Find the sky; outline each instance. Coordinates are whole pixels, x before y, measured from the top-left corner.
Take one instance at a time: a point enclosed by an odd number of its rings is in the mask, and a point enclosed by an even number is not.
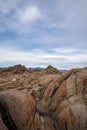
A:
[[[58,68],[59,69],[68,69],[82,67],[86,67],[87,65],[87,0],[0,0],[0,67],[5,67],[12,66],[17,64],[21,64],[26,66],[27,67],[45,67],[49,65],[53,65],[53,66]]]

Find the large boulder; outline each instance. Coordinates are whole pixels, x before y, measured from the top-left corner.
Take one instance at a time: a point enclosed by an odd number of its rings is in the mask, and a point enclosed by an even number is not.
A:
[[[11,91],[6,91],[0,92],[0,114],[1,112],[0,121],[0,130],[7,130],[8,127],[8,130],[30,130],[31,127],[34,119],[33,119],[35,115],[35,103],[31,96],[26,92],[15,91],[14,89],[14,91],[10,90]]]

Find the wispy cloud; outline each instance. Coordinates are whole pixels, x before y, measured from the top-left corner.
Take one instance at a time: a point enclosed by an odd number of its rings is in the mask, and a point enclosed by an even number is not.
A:
[[[77,52],[78,50],[71,47],[64,46],[66,47],[56,48],[52,49],[52,51],[57,52],[63,54],[71,54]]]
[[[33,23],[31,22],[35,22],[39,19],[40,19],[41,16],[40,11],[36,6],[27,6],[29,7],[25,7],[25,8],[21,10],[17,10],[16,14],[18,15],[16,16],[19,21],[22,25],[31,24]]]
[[[0,3],[1,3],[0,8],[0,15],[1,19],[0,24],[1,28],[0,32],[1,30],[2,32],[8,30],[15,32],[18,34],[20,33],[24,33],[32,31],[32,28],[34,24],[37,24],[35,23],[39,20],[41,20],[42,16],[40,9],[35,5],[28,5],[22,6],[18,6],[20,2],[18,1],[13,2],[13,3],[9,0],[8,0],[8,4],[7,1],[5,4],[2,0]]]
[[[44,0],[13,0],[0,0],[0,50],[1,54],[3,54],[0,58],[0,63],[4,63],[6,66],[6,62],[20,63],[31,66],[45,66],[49,64],[51,64],[57,67],[62,68],[69,68],[81,66],[87,66],[87,12],[87,0],[55,0],[55,2],[52,0],[48,0],[44,2]]]
[[[13,20],[12,24],[9,25],[9,26],[12,30],[17,32],[18,33],[25,33],[23,34],[31,32],[32,30],[33,25],[39,20],[40,20],[42,16],[41,17],[41,13],[39,9],[37,8],[39,7],[33,6],[27,6],[21,9],[16,9],[15,14],[14,12],[14,17],[12,18]]]
[[[87,62],[87,54],[79,54],[70,56],[69,54],[68,57],[66,53],[66,55],[61,52],[61,54],[59,53],[55,54],[54,52],[52,53],[49,52],[49,53],[40,49],[34,49],[28,52],[12,49],[6,48],[5,48],[1,48],[0,51],[2,55],[1,54],[0,60],[0,64],[4,63],[5,62],[11,63],[18,64],[20,63],[25,65],[29,67],[35,67],[39,65],[41,67],[45,67],[50,64],[54,65],[56,67],[61,69],[62,67],[63,69],[67,67],[65,66],[68,66],[67,69],[74,67],[74,64],[76,65],[75,67],[84,67],[84,63]]]

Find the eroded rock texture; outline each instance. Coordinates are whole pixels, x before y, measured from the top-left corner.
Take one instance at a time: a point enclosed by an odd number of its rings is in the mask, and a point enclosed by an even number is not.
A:
[[[5,92],[0,92],[0,110],[1,116],[0,121],[1,119],[0,125],[1,123],[0,128],[1,126],[0,130],[27,130],[31,128],[32,123],[34,119],[33,120],[35,113],[35,103],[31,96],[29,96],[29,94],[25,92],[13,91],[3,91]]]
[[[87,68],[77,69],[73,69],[65,73],[61,73],[56,69],[51,66],[49,66],[44,70],[26,70],[26,68],[19,65],[19,66],[12,67],[8,74],[6,70],[0,70],[0,123],[0,130],[87,130]],[[21,74],[19,71],[17,74],[17,68],[20,72],[21,69]],[[15,69],[16,67],[16,73],[13,73]]]
[[[62,130],[86,130],[87,128],[87,68],[83,68],[85,69],[80,69],[72,70],[65,74],[61,76],[57,79],[53,81],[52,82],[46,90],[43,96],[43,98],[41,102],[37,105],[39,111],[49,115],[51,119],[53,119],[57,126],[57,129]]]

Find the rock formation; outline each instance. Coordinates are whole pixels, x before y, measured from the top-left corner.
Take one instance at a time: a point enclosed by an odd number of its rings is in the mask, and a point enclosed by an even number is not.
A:
[[[49,85],[45,91],[43,98],[40,102],[37,107],[38,111],[42,112],[45,116],[45,114],[47,115],[48,114],[51,119],[53,119],[57,127],[57,129],[62,130],[86,130],[87,128],[87,68],[83,68],[85,69],[80,69],[72,70],[67,73],[66,74],[61,76],[57,79],[53,81]]]
[[[69,70],[68,72],[61,74],[57,69],[52,67],[53,66],[49,66],[44,70],[34,70],[28,71],[24,66],[23,68],[23,72],[22,69],[21,64],[18,68],[20,69],[14,69],[16,67],[11,67],[11,71],[0,70],[0,111],[1,115],[0,122],[0,130],[53,130],[86,130],[87,128],[87,67]],[[20,70],[22,71],[19,71],[17,73],[17,70]],[[16,70],[15,74],[14,70]],[[8,73],[11,72],[11,74]]]
[[[3,75],[8,74],[21,74],[27,71],[27,68],[24,68],[26,67],[20,64],[18,65],[16,65],[12,67],[4,68],[0,69],[0,73]]]
[[[48,66],[47,67],[45,70],[46,73],[49,74],[59,74],[60,73],[58,69],[53,67],[53,66],[50,65]]]

